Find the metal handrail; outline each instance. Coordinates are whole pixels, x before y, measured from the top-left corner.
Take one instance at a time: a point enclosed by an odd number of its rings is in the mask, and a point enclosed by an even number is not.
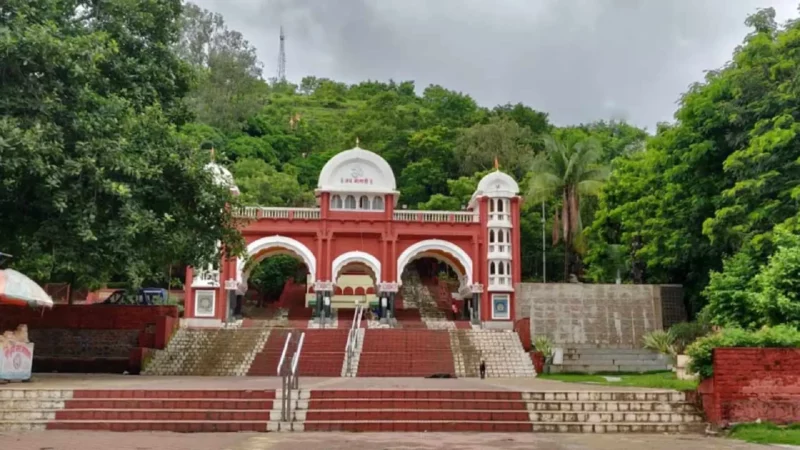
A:
[[[279,362],[277,370],[277,376],[282,376],[282,369],[283,365],[289,345],[290,342],[292,337],[292,332],[290,331],[287,336],[282,352]]]
[[[346,350],[346,375],[350,373],[352,365],[352,360],[354,357],[358,343],[358,333],[361,327],[361,321],[363,317],[363,313],[364,309],[363,305],[357,305],[354,314],[354,319],[348,336],[348,340]]]
[[[304,331],[300,336],[298,346],[293,356],[292,361],[291,373],[293,389],[297,389],[299,386],[299,378],[297,374],[297,368],[300,358],[305,336]]]

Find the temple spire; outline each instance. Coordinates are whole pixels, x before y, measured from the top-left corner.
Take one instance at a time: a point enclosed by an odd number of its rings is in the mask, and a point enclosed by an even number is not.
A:
[[[499,162],[497,156],[495,156],[494,161],[494,169],[497,171],[499,171]]]

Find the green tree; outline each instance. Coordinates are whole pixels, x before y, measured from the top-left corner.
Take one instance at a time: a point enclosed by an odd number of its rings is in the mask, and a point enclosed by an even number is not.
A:
[[[227,131],[237,130],[247,118],[256,112],[265,104],[269,87],[262,79],[262,66],[256,55],[256,49],[238,32],[227,28],[221,15],[201,8],[192,3],[185,3],[180,19],[180,39],[174,45],[177,54],[192,65],[197,75],[197,85],[189,94],[186,100],[192,111],[202,122]]]
[[[561,142],[547,135],[543,140],[543,152],[536,157],[531,166],[528,196],[535,203],[540,203],[554,196],[561,198],[561,211],[556,213],[555,220],[562,224],[561,229],[566,248],[564,260],[564,276],[571,274],[581,275],[580,262],[578,256],[582,251],[582,224],[580,212],[581,198],[597,195],[608,175],[608,168],[598,164],[603,152],[597,141],[589,140],[580,142],[568,147]]]
[[[182,123],[181,99],[189,86],[189,70],[169,49],[177,39],[180,2],[166,0],[147,2],[120,0],[106,2],[41,0],[36,2],[10,0],[3,4],[4,32],[0,36],[0,194],[0,248],[14,255],[13,265],[39,280],[66,281],[78,286],[96,286],[117,277],[134,284],[167,278],[169,265],[176,263],[202,264],[214,260],[220,240],[232,254],[241,250],[241,241],[224,206],[230,195],[214,184],[204,168],[208,155],[184,144],[175,131],[175,123]]]
[[[535,140],[532,132],[527,128],[523,128],[515,122],[507,119],[493,118],[488,123],[475,125],[462,131],[457,140],[454,151],[460,165],[462,175],[468,175],[476,172],[489,170],[494,167],[495,159],[499,161],[503,168],[513,175],[516,179],[521,179],[530,165],[534,155],[533,145]]]
[[[285,168],[284,172],[279,172],[272,166],[260,159],[250,158],[244,158],[237,161],[232,167],[231,171],[241,192],[241,199],[242,203],[266,206],[292,206],[297,207],[313,205],[314,197],[308,192],[304,192],[297,180],[296,169]]]

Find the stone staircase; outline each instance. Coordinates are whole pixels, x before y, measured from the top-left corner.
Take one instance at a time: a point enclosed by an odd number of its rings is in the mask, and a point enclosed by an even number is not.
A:
[[[669,433],[702,431],[704,427],[702,417],[687,400],[683,392],[525,392],[503,391],[421,390],[301,390],[297,394],[292,424],[281,430],[373,432],[557,432],[580,433]]]
[[[669,370],[669,360],[663,355],[644,349],[618,348],[598,348],[574,346],[567,346],[564,351],[563,365],[551,365],[551,371],[555,373],[584,373],[645,372]]]
[[[270,336],[270,329],[250,328],[216,329],[192,329],[180,328],[174,335],[164,350],[157,351],[150,361],[146,362],[142,374],[147,375],[221,376],[245,376],[256,356]]]
[[[360,355],[358,369],[358,377],[424,377],[436,374],[446,374],[455,375],[455,371],[450,342],[449,332],[441,330],[413,329],[366,329],[364,335],[362,349]]]
[[[335,377],[340,376],[345,356],[347,337],[349,330],[337,329],[308,329],[303,331],[305,335],[304,343],[298,365],[298,375],[303,376],[318,376]],[[287,334],[293,330],[285,329],[283,330],[274,330],[262,348],[255,356],[246,374],[252,376],[277,376],[277,369],[286,339]],[[290,344],[287,353],[291,355],[296,348],[297,342],[296,337]]]
[[[286,431],[392,431],[403,432],[450,431],[481,432],[657,433],[700,432],[705,428],[702,416],[682,393],[670,391],[584,391],[522,392],[501,390],[292,390],[292,421],[281,421],[281,392],[265,390],[65,390],[9,389],[0,391],[0,431],[63,430],[154,431],[191,432]]]
[[[490,378],[513,377],[536,377],[532,362],[529,356],[524,350],[516,332],[485,330],[450,330],[450,339],[456,370],[457,377],[478,377],[481,360],[486,363],[486,376]]]
[[[0,429],[33,430],[41,429],[56,430],[156,431],[201,432],[266,431],[275,402],[275,391],[207,390],[80,390],[70,391],[57,400],[41,399],[34,403],[13,404],[3,409],[2,418],[12,418],[13,427],[0,425]],[[40,395],[48,391],[38,391]]]

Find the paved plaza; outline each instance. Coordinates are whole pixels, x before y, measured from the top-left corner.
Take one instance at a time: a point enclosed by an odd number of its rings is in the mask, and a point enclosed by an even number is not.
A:
[[[509,450],[581,450],[585,449],[608,450],[707,450],[717,449],[748,450],[775,448],[695,435],[595,435],[515,433],[511,434],[489,433],[278,433],[259,434],[229,433],[205,434],[84,432],[47,431],[26,433],[0,433],[0,449],[17,450],[392,450],[431,449],[484,450],[498,449]]]
[[[658,392],[665,390],[584,383],[568,383],[552,380],[544,380],[536,378],[498,378],[488,379],[466,378],[444,379],[373,377],[354,378],[350,377],[301,377],[299,381],[301,390],[354,389],[365,390],[374,389],[389,390],[398,389],[421,390],[500,390],[530,392],[569,391]],[[54,374],[35,374],[31,382],[2,385],[2,389],[54,389],[69,390],[84,389],[167,390],[224,389],[247,390],[281,390],[281,377],[271,377],[145,376],[134,376],[103,374],[92,375]]]

